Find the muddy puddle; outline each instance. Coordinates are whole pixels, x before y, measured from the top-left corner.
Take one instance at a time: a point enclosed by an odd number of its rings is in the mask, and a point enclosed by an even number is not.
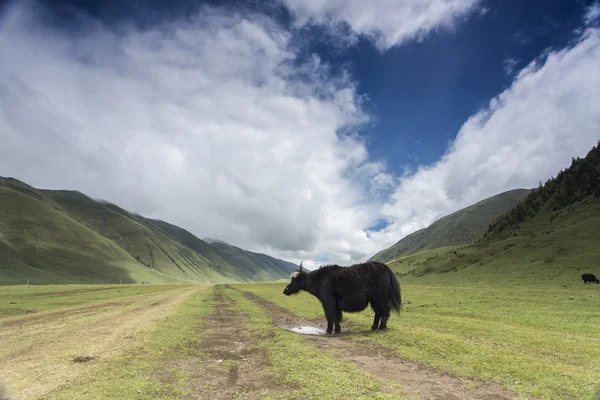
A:
[[[298,326],[294,327],[288,328],[288,330],[297,333],[309,335],[325,335],[326,333],[324,329],[314,327],[310,326]]]

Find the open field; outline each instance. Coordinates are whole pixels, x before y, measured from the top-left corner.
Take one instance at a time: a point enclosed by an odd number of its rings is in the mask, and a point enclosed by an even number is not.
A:
[[[325,326],[319,302],[305,292],[288,298],[282,294],[284,283],[186,286],[120,285],[105,286],[3,287],[0,296],[0,380],[11,399],[199,398],[214,399],[343,399],[347,398],[382,399],[592,399],[600,381],[600,285],[573,284],[566,286],[443,285],[416,279],[401,279],[404,308],[400,316],[392,315],[388,332],[370,332],[372,313],[345,314],[341,336],[300,335],[285,329],[295,326]]]
[[[564,288],[480,286],[436,285],[410,283],[402,286],[404,309],[400,317],[393,316],[389,324],[391,331],[383,334],[359,333],[368,330],[372,321],[372,314],[369,310],[358,314],[345,314],[345,325],[355,340],[377,343],[395,351],[408,359],[420,361],[448,371],[457,376],[492,379],[517,393],[544,398],[589,398],[594,382],[600,382],[600,288],[582,284]],[[317,300],[304,293],[294,297],[277,297],[285,285],[256,285],[243,285],[244,290],[250,291],[266,299],[277,299],[278,305],[305,318],[319,318],[322,324],[322,314]]]

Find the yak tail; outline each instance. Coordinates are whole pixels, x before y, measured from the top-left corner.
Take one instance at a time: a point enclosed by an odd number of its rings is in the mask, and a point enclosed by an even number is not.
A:
[[[388,300],[390,307],[398,314],[402,308],[401,288],[399,282],[397,278],[390,268],[388,266],[388,272],[390,276],[390,287],[388,296]]]

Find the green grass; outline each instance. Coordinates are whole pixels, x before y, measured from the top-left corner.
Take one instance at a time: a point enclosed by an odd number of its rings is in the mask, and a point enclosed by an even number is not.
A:
[[[592,396],[592,400],[600,400],[600,383],[598,383],[594,388],[594,394]]]
[[[224,293],[235,301],[237,308],[249,317],[251,324],[250,328],[254,336],[261,339],[256,346],[268,352],[271,367],[279,381],[294,388],[290,393],[285,393],[285,399],[383,399],[400,397],[386,394],[380,392],[381,384],[373,377],[364,374],[354,366],[322,352],[313,346],[304,338],[299,335],[277,328],[264,310],[257,304],[247,299],[241,292],[225,288]],[[270,288],[270,285],[260,285],[259,288]],[[245,289],[247,285],[236,286]]]
[[[492,379],[520,394],[527,394],[549,399],[590,399],[595,385],[600,382],[600,290],[587,285],[547,288],[535,286],[504,287],[500,285],[443,285],[431,283],[418,283],[401,281],[405,309],[400,316],[393,315],[389,323],[390,331],[352,335],[357,339],[377,342],[394,350],[405,357],[446,369],[459,376]],[[318,300],[306,293],[289,297],[282,294],[284,284],[256,284],[236,286],[241,289],[250,291],[300,316],[325,320]],[[354,329],[367,333],[373,318],[371,310],[357,314],[345,313],[345,319],[356,325]]]
[[[501,193],[491,197],[439,219],[426,228],[410,234],[392,246],[376,254],[370,259],[377,261],[386,262],[425,250],[470,243],[476,240],[488,229],[488,225],[497,217],[513,208],[516,204],[531,192],[527,189],[517,189]]]
[[[175,382],[164,384],[156,379],[156,374],[164,372],[165,360],[193,355],[202,340],[201,329],[204,322],[202,318],[211,311],[213,304],[210,300],[214,288],[207,288],[197,292],[179,306],[177,310],[167,318],[162,320],[142,336],[143,340],[125,353],[102,362],[74,380],[71,384],[49,396],[50,399],[69,399],[73,398],[102,399],[110,398],[123,399],[179,398],[183,394],[182,389],[185,384],[186,376],[179,374]]]
[[[23,316],[32,313],[52,311],[59,309],[65,309],[96,304],[120,298],[180,289],[186,286],[174,285],[61,285],[27,286],[5,286],[0,293],[0,320],[7,318]]]

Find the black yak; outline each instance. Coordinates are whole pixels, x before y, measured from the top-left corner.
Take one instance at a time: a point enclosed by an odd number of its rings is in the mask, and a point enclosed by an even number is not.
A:
[[[600,284],[600,281],[596,278],[594,274],[593,274],[585,273],[587,274],[582,274],[581,277],[584,282],[584,284],[591,283],[593,283]]]
[[[342,312],[358,312],[363,310],[370,304],[375,314],[372,330],[386,330],[391,308],[398,314],[402,306],[400,285],[396,277],[387,265],[379,262],[368,262],[345,267],[334,265],[325,266],[307,273],[300,262],[299,270],[291,275],[291,280],[282,293],[286,295],[291,295],[303,290],[317,297],[322,304],[327,322],[326,333],[331,334],[334,328],[336,333],[341,333]]]

